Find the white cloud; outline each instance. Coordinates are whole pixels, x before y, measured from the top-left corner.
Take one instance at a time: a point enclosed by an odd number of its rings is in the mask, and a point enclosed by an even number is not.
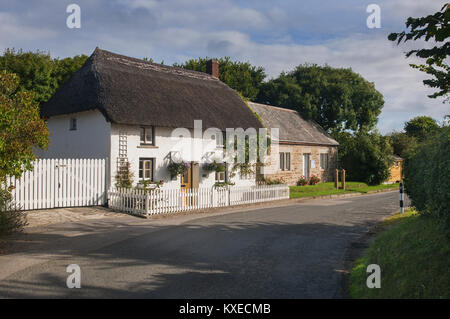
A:
[[[299,64],[307,62],[342,67],[350,67],[368,80],[374,82],[377,89],[383,93],[386,102],[379,126],[383,131],[403,127],[403,122],[416,115],[428,114],[440,120],[450,110],[438,100],[430,99],[426,96],[434,91],[421,84],[426,75],[409,67],[409,63],[415,62],[415,58],[405,59],[404,52],[413,47],[423,46],[424,42],[416,42],[398,47],[386,38],[389,32],[400,31],[406,18],[410,16],[422,16],[440,9],[442,1],[434,0],[415,1],[405,0],[379,0],[382,11],[382,30],[368,30],[365,25],[366,15],[365,6],[373,1],[350,0],[334,2],[312,0],[298,1],[249,1],[242,4],[229,0],[193,0],[189,1],[171,0],[134,0],[98,1],[77,0],[82,9],[82,29],[74,31],[65,27],[65,7],[59,2],[45,0],[45,6],[29,2],[30,8],[19,2],[7,0],[6,12],[0,12],[0,49],[13,46],[31,50],[42,49],[49,50],[54,55],[63,57],[82,53],[89,54],[96,46],[116,52],[141,58],[150,57],[166,63],[181,62],[189,58],[203,56],[230,56],[234,59],[248,61],[255,65],[263,66],[271,77],[277,76],[281,71],[289,71]]]

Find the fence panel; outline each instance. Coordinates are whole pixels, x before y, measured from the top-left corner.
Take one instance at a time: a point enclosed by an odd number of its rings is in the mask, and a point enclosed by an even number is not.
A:
[[[38,159],[33,164],[33,170],[24,172],[21,178],[17,179],[13,177],[9,178],[9,184],[15,187],[12,192],[14,202],[24,210],[43,209],[59,207],[87,206],[92,205],[102,205],[106,203],[107,195],[106,189],[108,184],[106,178],[110,175],[106,173],[107,163],[107,159],[94,159],[90,160],[80,159]]]
[[[111,189],[108,193],[108,203],[109,207],[116,210],[133,214],[143,214],[147,215],[160,214],[228,206],[276,200],[289,198],[289,187],[285,185],[257,185],[259,186],[245,187],[213,188],[183,189],[174,189],[156,188],[151,190],[133,189]]]

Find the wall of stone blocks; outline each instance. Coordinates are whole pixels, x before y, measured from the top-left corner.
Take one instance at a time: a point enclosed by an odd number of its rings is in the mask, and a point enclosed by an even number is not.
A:
[[[260,170],[259,175],[259,179],[263,178],[274,179],[281,179],[289,185],[295,185],[300,177],[300,176],[304,175],[303,168],[303,154],[308,153],[310,154],[310,160],[315,162],[315,167],[310,169],[310,173],[320,177],[321,182],[329,182],[334,180],[334,172],[336,168],[338,151],[337,147],[333,146],[296,145],[290,144],[278,144],[278,152],[272,151],[269,157],[269,161]],[[279,156],[279,152],[289,152],[291,159],[291,166],[290,170],[280,170]],[[328,169],[320,169],[320,154],[328,152]]]

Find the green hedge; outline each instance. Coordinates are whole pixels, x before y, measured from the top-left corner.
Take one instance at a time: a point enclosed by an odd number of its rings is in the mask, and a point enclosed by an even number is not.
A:
[[[450,131],[450,127],[447,126],[440,129],[438,133],[430,137],[422,143],[409,152],[405,160],[404,166],[405,184],[406,191],[413,204],[421,214],[435,216],[444,224],[448,235],[450,236]]]

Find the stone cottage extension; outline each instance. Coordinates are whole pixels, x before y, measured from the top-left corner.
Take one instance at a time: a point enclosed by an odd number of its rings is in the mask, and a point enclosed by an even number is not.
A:
[[[302,174],[307,178],[313,175],[320,177],[321,181],[333,181],[334,171],[336,167],[338,146],[338,142],[329,136],[324,129],[312,120],[305,120],[298,112],[289,109],[254,103],[248,103],[250,107],[259,117],[267,128],[279,128],[279,153],[272,152],[269,163],[262,168],[260,173],[264,178],[275,179],[280,178],[290,185],[295,185]]]

